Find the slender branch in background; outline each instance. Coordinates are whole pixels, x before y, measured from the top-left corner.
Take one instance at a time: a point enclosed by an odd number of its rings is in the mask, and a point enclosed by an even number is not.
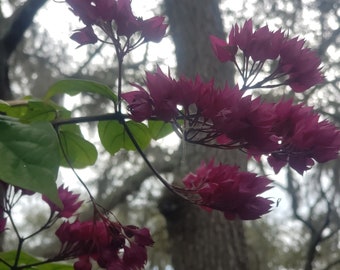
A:
[[[311,233],[309,246],[308,246],[306,258],[304,270],[312,270],[313,268],[313,264],[315,257],[317,253],[317,247],[324,239],[322,235],[324,231],[328,226],[330,222],[330,216],[332,211],[332,207],[323,189],[321,179],[320,180],[321,173],[321,169],[320,169],[319,173],[319,177],[317,180],[318,185],[319,183],[320,193],[321,197],[323,198],[327,205],[327,211],[325,214],[325,216],[321,226],[314,226],[314,230]],[[315,202],[316,205],[319,202]],[[312,214],[311,212],[310,217]]]
[[[102,42],[88,57],[86,61],[80,66],[74,74],[69,77],[76,77],[80,75],[81,75],[83,69],[87,67],[91,62],[95,56],[99,53],[106,44],[107,43]],[[107,38],[104,40],[106,41],[109,39]]]
[[[124,179],[124,185],[116,188],[102,200],[99,200],[99,204],[106,209],[112,209],[126,200],[127,196],[134,192],[139,190],[143,182],[148,178],[153,176],[153,172],[149,168],[148,166],[144,166],[134,174]],[[159,173],[165,173],[170,172],[174,170],[175,166],[174,162],[160,162],[157,167]],[[89,220],[93,217],[93,213],[91,209],[89,209],[82,212],[80,216],[80,220]]]
[[[289,168],[287,168],[287,188],[290,195],[291,196],[292,206],[293,213],[295,218],[300,221],[312,232],[316,231],[312,224],[305,219],[298,213],[299,209],[299,201],[297,192],[297,188],[293,185],[295,185],[294,181],[295,182],[292,174],[292,170]]]
[[[18,8],[10,18],[10,25],[7,30],[2,39],[3,39],[4,49],[5,47],[8,57],[13,53],[19,43],[22,39],[25,32],[33,22],[33,19],[38,10],[48,1],[46,0],[27,0],[22,6]]]

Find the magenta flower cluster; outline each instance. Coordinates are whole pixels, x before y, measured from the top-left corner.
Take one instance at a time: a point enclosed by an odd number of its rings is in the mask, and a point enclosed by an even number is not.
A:
[[[209,210],[214,209],[222,211],[227,219],[232,219],[239,218],[243,220],[251,220],[260,218],[264,214],[270,212],[272,201],[257,195],[271,188],[269,185],[273,182],[265,177],[260,177],[253,173],[239,171],[236,166],[221,165],[215,165],[212,160],[209,164],[202,163],[195,173],[189,174],[182,180],[186,188],[185,192],[188,197],[193,194],[200,197],[194,201],[205,209]]]
[[[262,155],[268,156],[269,163],[274,169],[277,174],[283,166],[288,164],[301,174],[312,167],[314,161],[325,162],[337,158],[340,147],[340,131],[332,124],[326,120],[320,121],[319,115],[310,108],[302,104],[294,105],[292,100],[283,100],[277,103],[266,102],[240,91],[237,86],[232,88],[226,85],[223,89],[215,88],[213,82],[204,83],[198,76],[194,81],[182,77],[178,80],[173,79],[159,69],[154,73],[146,73],[146,90],[140,86],[136,85],[139,90],[121,94],[128,103],[128,108],[133,120],[138,121],[154,118],[175,123],[185,139],[189,142],[226,149],[240,148],[244,150],[251,156],[258,158]],[[184,124],[179,124],[178,119],[184,120]]]
[[[241,73],[245,83],[244,87],[249,88],[247,81],[251,76],[256,77],[258,73],[262,68],[264,62],[268,60],[274,60],[278,61],[276,69],[268,76],[256,84],[256,88],[262,86],[269,81],[276,79],[284,80],[283,84],[289,85],[294,92],[302,92],[317,84],[323,82],[323,77],[319,67],[321,63],[315,52],[308,48],[303,47],[306,41],[297,38],[289,39],[281,29],[274,32],[270,31],[267,26],[265,26],[253,31],[253,27],[252,20],[247,20],[241,29],[237,24],[233,26],[229,34],[228,42],[212,35],[210,39],[214,53],[221,62],[233,61]],[[237,63],[236,55],[238,50],[242,51],[245,61],[244,66],[251,66],[250,70],[239,67]],[[250,64],[250,58],[254,62]]]
[[[118,222],[113,222],[106,216],[104,216],[98,212],[99,220],[83,221],[76,220],[72,222],[68,221],[64,221],[56,231],[56,235],[60,240],[62,245],[60,250],[55,259],[78,259],[74,264],[75,270],[81,270],[92,269],[92,265],[91,260],[96,261],[99,266],[109,270],[112,269],[133,270],[142,269],[147,260],[146,246],[151,246],[153,242],[148,229],[130,225],[124,226]],[[61,186],[58,190],[59,196],[63,204],[62,208],[57,206],[44,196],[43,199],[50,207],[52,214],[59,218],[72,218],[83,203],[79,199],[79,194],[72,193],[68,189]],[[0,220],[0,226],[2,225]]]
[[[120,223],[111,221],[103,216],[102,219],[97,221],[86,221],[84,222],[76,221],[72,223],[64,222],[55,233],[62,244],[60,256],[68,258],[79,258],[74,264],[74,269],[79,270],[92,270],[92,265],[91,260],[96,261],[99,266],[105,269],[112,270],[133,270],[142,269],[147,260],[147,256],[146,247],[153,244],[149,231],[145,228],[141,229],[135,226],[122,226]]]
[[[164,37],[167,26],[164,22],[164,17],[156,16],[146,20],[136,17],[132,12],[130,0],[66,0],[74,14],[79,17],[82,22],[86,25],[85,27],[76,31],[70,38],[74,40],[80,44],[80,46],[87,44],[93,44],[98,41],[98,37],[93,28],[94,25],[98,26],[114,42],[119,42],[119,37],[125,36],[128,40],[135,34],[139,34],[136,44],[142,42],[159,42]]]

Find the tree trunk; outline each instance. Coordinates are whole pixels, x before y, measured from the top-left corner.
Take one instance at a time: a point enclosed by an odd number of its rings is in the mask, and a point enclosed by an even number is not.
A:
[[[166,193],[159,203],[160,210],[165,217],[171,246],[172,264],[175,270],[209,270],[248,269],[245,239],[241,221],[227,221],[221,213],[217,212],[209,213],[170,194]],[[209,40],[209,35],[213,34],[223,38],[223,27],[217,0],[164,0],[166,11],[169,18],[170,30],[176,49],[177,67],[178,73],[191,77],[200,74],[204,80],[209,80],[213,77],[218,85],[222,86],[227,79],[232,83],[234,72],[230,66],[218,62],[213,55]],[[185,144],[182,156],[183,161],[181,166],[176,173],[175,179],[181,179],[185,173],[196,169],[203,160],[209,160],[213,157],[217,161],[222,161],[231,164],[238,164],[245,168],[245,157],[237,151],[222,151],[214,149],[209,149],[196,145]]]

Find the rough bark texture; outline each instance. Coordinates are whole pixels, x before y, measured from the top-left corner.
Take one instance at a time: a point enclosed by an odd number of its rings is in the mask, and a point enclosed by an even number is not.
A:
[[[209,270],[248,269],[246,249],[242,223],[238,221],[228,222],[221,213],[217,212],[208,213],[169,194],[165,194],[159,204],[161,211],[166,218],[169,237],[171,244],[172,264],[176,270]],[[213,76],[217,84],[224,85],[225,79],[233,79],[233,70],[227,65],[219,63],[214,57],[210,46],[209,35],[213,34],[222,37],[224,36],[222,23],[217,0],[165,0],[165,6],[170,24],[170,32],[175,43],[178,68],[178,73],[191,77],[200,74],[204,80],[210,80]],[[186,144],[183,148],[182,165],[176,173],[176,178],[181,179],[183,174],[196,169],[202,160],[209,160],[212,156],[216,160],[244,166],[244,156],[237,152],[230,152],[204,148],[199,146]]]

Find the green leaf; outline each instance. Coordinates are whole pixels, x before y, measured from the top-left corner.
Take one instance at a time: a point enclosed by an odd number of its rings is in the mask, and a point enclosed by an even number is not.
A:
[[[98,124],[98,130],[100,139],[104,147],[107,151],[113,155],[121,149],[132,150],[136,150],[135,146],[128,135],[128,134],[124,128],[124,126],[117,121],[100,121]],[[149,145],[151,138],[148,127],[143,124],[132,121],[125,122],[128,127],[141,149],[145,149]]]
[[[44,270],[70,270],[74,269],[72,265],[57,263],[46,263],[48,264],[44,264],[30,267],[29,269]],[[17,252],[15,249],[15,251],[11,251],[5,252],[0,253],[0,269],[9,269],[7,268],[8,266],[2,261],[4,261],[13,267]],[[26,253],[22,252],[21,251],[18,266],[23,266],[27,265],[27,266],[39,263],[43,262],[42,261]]]
[[[92,93],[101,95],[110,99],[115,102],[117,101],[117,97],[108,86],[97,82],[85,80],[69,79],[63,80],[57,82],[50,87],[44,99],[49,99],[57,94],[61,94],[62,93],[67,94],[72,96],[76,95],[80,93]]]
[[[172,133],[173,132],[173,128],[171,124],[166,122],[153,120],[149,120],[148,123],[149,130],[151,137],[155,140],[161,139],[162,138]]]
[[[32,122],[41,121],[51,121],[57,118],[70,118],[70,112],[54,103],[50,101],[32,100],[16,100],[9,103],[3,103],[5,102],[0,103],[0,112],[8,116],[13,117],[20,119],[20,121],[28,123]]]
[[[96,162],[98,154],[95,146],[91,143],[83,138],[79,126],[75,125],[64,125],[59,128],[59,135],[62,146],[65,153],[72,166],[75,168],[83,168],[92,165]],[[61,165],[69,168],[69,165],[64,156],[62,154]]]
[[[58,140],[57,136],[51,124],[47,122],[37,122],[30,124],[24,124],[5,116],[0,116],[0,154],[1,158],[0,175],[0,179],[7,183],[21,188],[26,189],[46,195],[49,199],[57,205],[62,206],[61,202],[58,196],[57,187],[55,181],[57,177],[60,159]]]

